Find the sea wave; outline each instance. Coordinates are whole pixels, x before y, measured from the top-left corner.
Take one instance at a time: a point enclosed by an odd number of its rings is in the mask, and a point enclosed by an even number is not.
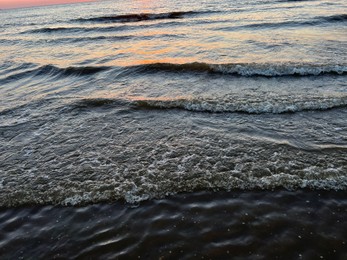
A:
[[[332,64],[330,65],[321,65],[306,63],[273,63],[275,64],[267,63],[238,63],[218,64],[214,64],[199,62],[195,62],[191,63],[180,64],[166,63],[156,63],[132,66],[127,69],[134,69],[138,71],[155,72],[159,71],[180,72],[203,72],[225,74],[244,76],[263,76],[267,77],[286,76],[303,76],[334,75],[343,75],[347,74],[347,65]]]
[[[308,111],[322,111],[334,109],[347,108],[347,94],[339,94],[335,93],[328,96],[324,95],[318,96],[286,95],[283,96],[271,94],[261,96],[257,95],[243,94],[245,95],[230,94],[223,96],[215,97],[217,96],[203,97],[197,96],[169,98],[160,97],[156,98],[134,97],[125,97],[107,98],[103,97],[95,98],[64,97],[63,99],[49,98],[34,100],[24,105],[20,104],[17,106],[5,109],[0,111],[0,115],[5,115],[20,110],[36,109],[41,106],[56,102],[66,100],[62,103],[62,107],[57,106],[57,113],[67,113],[72,110],[81,109],[93,110],[95,108],[102,107],[106,109],[111,108],[130,110],[184,110],[194,112],[221,113],[236,113],[259,114],[275,114],[292,113]]]
[[[21,33],[46,33],[63,32],[80,32],[81,30],[85,30],[90,28],[78,27],[46,27],[44,28],[39,28],[26,31],[25,31]]]
[[[0,207],[12,207],[28,205],[81,205],[89,203],[112,202],[119,200],[135,203],[144,200],[164,197],[175,193],[214,190],[257,190],[290,189],[340,190],[344,193],[347,189],[346,164],[346,142],[338,142],[345,130],[339,130],[339,138],[328,138],[337,142],[328,142],[318,141],[313,134],[312,142],[308,143],[309,150],[298,147],[295,143],[296,136],[291,136],[291,130],[297,126],[312,130],[302,133],[308,136],[317,126],[324,136],[333,132],[325,132],[316,124],[324,121],[314,121],[314,116],[302,117],[275,117],[277,122],[290,122],[289,131],[278,134],[269,129],[269,135],[263,135],[263,129],[255,136],[253,132],[255,126],[251,122],[255,117],[236,117],[235,124],[228,120],[234,117],[222,117],[206,114],[188,116],[166,111],[141,111],[132,109],[143,106],[143,100],[102,98],[64,99],[58,97],[53,100],[42,100],[43,104],[31,104],[31,110],[26,107],[17,107],[18,111],[6,112],[2,115],[10,121],[0,126],[0,141],[4,151],[0,174]],[[209,99],[200,99],[199,106],[221,106],[221,97],[214,103]],[[335,102],[333,97],[324,99],[317,97],[315,102],[312,97],[311,102],[318,104]],[[262,126],[267,125],[267,116],[256,117]],[[270,125],[286,131],[286,127],[283,123]],[[287,97],[287,102],[299,103],[299,98]],[[224,131],[213,117],[223,119]],[[309,118],[316,123],[306,125],[302,123]],[[180,100],[181,104],[191,105],[191,100]],[[36,114],[35,119],[29,120],[33,110]],[[160,100],[162,105],[173,104]],[[304,121],[292,125],[299,118]],[[118,111],[113,106],[126,108]],[[208,122],[207,129],[202,122]],[[232,95],[228,99],[230,107]],[[249,102],[249,98],[245,98],[243,102]],[[79,108],[88,113],[80,113]],[[97,113],[89,113],[96,108]],[[248,133],[244,132],[246,128],[250,128]],[[48,101],[53,106],[46,106]],[[346,105],[347,97],[343,97]],[[103,105],[108,111],[102,110]]]
[[[176,109],[181,109],[196,112],[223,113],[237,113],[260,114],[271,113],[275,114],[301,112],[304,111],[322,111],[331,109],[347,107],[347,95],[336,94],[329,97],[323,96],[307,96],[303,97],[300,95],[296,96],[282,96],[270,95],[261,97],[257,96],[239,96],[230,94],[222,97],[192,97],[170,98],[146,98],[142,97],[114,98],[85,98],[74,101],[69,107],[76,108],[90,108],[106,106],[111,107],[126,107],[136,109],[161,109],[165,110]]]
[[[168,22],[156,24],[128,25],[123,24],[108,26],[101,26],[97,25],[90,27],[89,26],[83,27],[62,26],[60,27],[45,27],[27,30],[20,33],[21,34],[70,34],[87,33],[96,32],[100,33],[105,32],[116,32],[137,29],[144,29],[162,27],[166,27],[175,26],[180,24],[174,21],[166,21]]]
[[[231,97],[231,96],[216,98],[197,98],[157,99],[147,99],[143,98],[139,99],[132,99],[132,105],[142,108],[151,109],[182,109],[190,111],[219,113],[228,112],[236,112],[253,114],[274,113],[272,114],[291,113],[311,110],[326,110],[336,108],[347,107],[347,95],[343,96],[321,97],[305,97],[304,99],[299,97],[276,97],[267,96],[263,98],[241,97]]]
[[[285,2],[283,3],[292,2],[306,2],[310,1],[308,2],[317,1],[315,0],[278,0],[275,2],[281,2],[279,3]]]
[[[339,15],[325,16],[318,16],[304,20],[305,19],[296,21],[294,20],[278,22],[270,22],[252,23],[244,25],[238,26],[234,26],[222,27],[218,29],[220,30],[225,30],[229,31],[247,29],[260,29],[277,28],[288,27],[313,26],[331,23],[343,23],[347,21],[347,14],[337,14]]]
[[[48,43],[61,44],[72,43],[87,42],[106,41],[116,42],[120,41],[124,41],[132,39],[136,37],[137,36],[125,35],[123,36],[106,36],[86,37],[72,37],[56,38],[48,40],[48,41],[44,39],[45,40],[38,41],[41,42]]]
[[[24,160],[13,159],[14,154],[7,156],[17,163],[6,161],[3,167],[9,174],[3,174],[0,184],[0,207],[11,207],[27,205],[78,205],[119,200],[135,203],[144,200],[164,197],[172,194],[205,190],[244,190],[305,189],[346,191],[347,185],[346,168],[342,150],[312,152],[302,152],[285,145],[277,145],[270,149],[253,139],[242,141],[235,147],[227,145],[219,137],[208,136],[194,137],[187,146],[186,138],[178,137],[174,140],[156,140],[155,145],[147,141],[145,136],[131,144],[123,145],[115,140],[104,141],[79,139],[78,149],[71,149],[70,145],[53,148],[45,141],[39,145],[37,150],[30,147],[21,148],[16,156]],[[36,159],[35,169],[23,167],[29,165],[32,158]],[[119,131],[116,139],[130,135],[126,132]],[[53,137],[57,143],[57,136],[52,132]],[[47,156],[41,156],[43,149]],[[102,155],[95,158],[95,152]],[[62,141],[69,143],[69,138]],[[50,139],[49,135],[43,139]],[[326,152],[330,156],[323,156]]]
[[[320,20],[330,22],[346,22],[347,20],[347,14],[337,14],[339,15],[325,16],[321,16],[315,18],[318,20]]]
[[[210,13],[212,12],[202,11],[174,11],[176,12],[156,13],[140,13],[128,14],[108,16],[104,16],[87,18],[81,18],[75,19],[72,21],[81,22],[85,22],[108,23],[112,23],[119,22],[123,23],[128,22],[136,22],[150,20],[174,19],[179,19],[184,18],[190,16],[202,14],[206,13]]]
[[[121,67],[122,66],[72,66],[63,68],[52,65],[44,65],[36,68],[22,71],[26,67],[18,67],[21,69],[18,73],[17,69],[11,69],[11,74],[0,79],[0,83],[7,83],[13,80],[17,80],[28,77],[45,76],[86,76],[91,75],[108,70],[116,70],[120,76],[119,72],[148,73],[156,73],[160,72],[173,73],[183,72],[184,73],[207,73],[246,77],[255,77],[253,76],[270,77],[297,76],[313,76],[336,75],[347,75],[347,65],[331,64],[322,65],[303,63],[273,63],[241,63],[215,64],[199,62],[193,62],[184,64],[164,63],[157,63],[145,64]]]
[[[31,69],[37,66],[37,64],[33,63],[26,62],[18,64],[11,62],[6,63],[1,66],[0,67],[1,71],[0,72],[0,76],[2,76],[14,73],[15,72],[26,70]]]
[[[44,76],[84,76],[91,75],[110,69],[110,67],[104,66],[96,67],[90,66],[86,66],[74,67],[74,66],[63,68],[58,67],[51,65],[45,65],[39,67],[35,69],[28,70],[10,75],[1,79],[0,77],[0,83],[4,84],[13,81],[19,80],[23,78],[29,77]]]
[[[127,29],[131,29],[131,27],[123,25],[119,25],[121,26],[100,27],[69,27],[71,26],[63,27],[46,27],[28,30],[21,32],[21,34],[45,34],[64,33],[87,33],[95,31],[99,32],[103,32],[122,31]]]

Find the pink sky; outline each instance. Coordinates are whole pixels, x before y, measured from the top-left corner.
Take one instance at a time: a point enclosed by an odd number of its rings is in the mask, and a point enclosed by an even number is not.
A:
[[[43,5],[62,4],[70,3],[87,2],[94,1],[92,0],[0,0],[0,9],[14,8],[25,7],[36,6]]]

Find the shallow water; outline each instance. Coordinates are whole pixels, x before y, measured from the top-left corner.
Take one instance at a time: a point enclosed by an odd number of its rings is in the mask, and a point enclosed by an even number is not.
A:
[[[199,5],[190,1],[138,1],[123,3],[112,1],[0,11],[0,203],[3,234],[0,240],[0,252],[5,258],[32,257],[126,257],[165,258],[224,257],[228,251],[236,257],[256,259],[285,258],[314,258],[345,259],[347,164],[346,154],[347,148],[347,6],[345,1],[259,1],[200,1]],[[194,221],[201,221],[201,226],[193,226]],[[14,250],[19,243],[23,251]]]
[[[307,190],[294,192],[280,190],[271,192],[265,191],[206,193],[183,194],[166,199],[144,202],[134,208],[121,203],[92,205],[84,207],[27,207],[8,210],[0,210],[0,224],[2,241],[0,251],[3,259],[52,258],[64,259],[68,258],[81,259],[194,259],[198,258],[217,259],[225,258],[244,259],[345,259],[347,252],[346,230],[347,204],[346,196],[340,192],[312,191]]]
[[[203,1],[197,6],[192,3],[133,1],[129,3],[103,2],[1,11],[2,30],[0,37],[2,44],[0,126],[1,162],[1,205],[52,204],[75,205],[122,199],[131,202],[199,189],[229,190],[236,189],[310,188],[315,189],[346,190],[347,109],[346,64],[346,4],[342,1],[217,1]]]

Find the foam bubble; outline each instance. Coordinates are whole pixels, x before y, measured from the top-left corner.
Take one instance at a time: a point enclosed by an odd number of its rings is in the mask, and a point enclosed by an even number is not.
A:
[[[265,96],[262,98],[249,96],[247,97],[235,97],[231,95],[227,95],[223,97],[201,97],[179,98],[166,99],[162,98],[147,99],[145,98],[132,99],[133,104],[140,107],[150,108],[171,109],[183,109],[191,111],[206,112],[242,112],[254,114],[271,113],[277,114],[291,112],[297,112],[309,110],[325,110],[335,108],[343,107],[347,106],[347,96],[339,94],[328,97],[310,97],[309,95],[304,97],[290,97],[290,98],[278,96]]]

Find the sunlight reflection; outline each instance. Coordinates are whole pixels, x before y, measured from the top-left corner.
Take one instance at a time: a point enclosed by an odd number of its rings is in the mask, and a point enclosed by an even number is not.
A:
[[[138,12],[145,13],[152,13],[156,8],[158,4],[156,2],[158,1],[150,0],[133,0],[133,5],[140,11]]]

